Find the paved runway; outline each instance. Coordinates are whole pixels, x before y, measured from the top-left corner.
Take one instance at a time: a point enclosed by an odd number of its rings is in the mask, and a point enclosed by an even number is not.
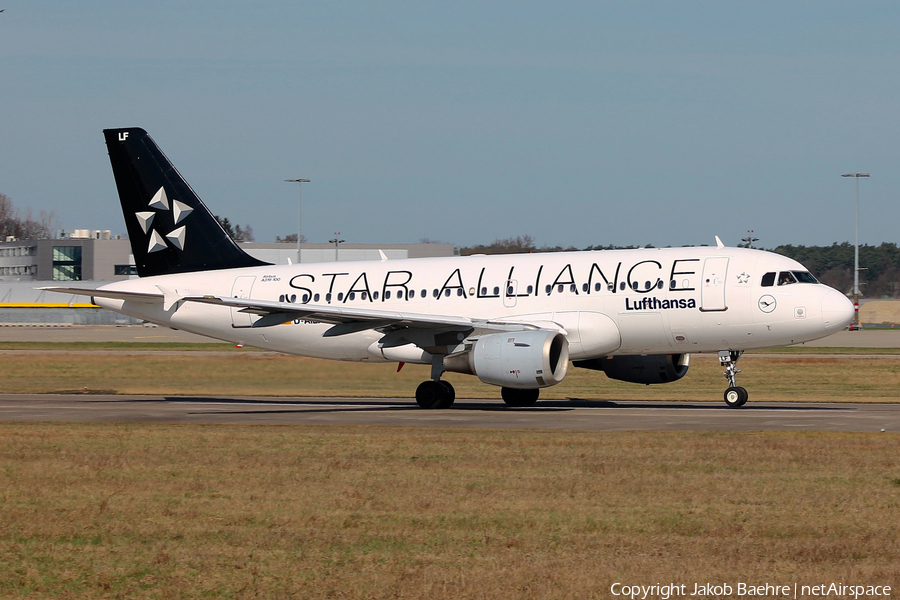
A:
[[[543,401],[531,408],[509,408],[495,400],[459,400],[451,409],[430,411],[419,409],[411,399],[173,397],[152,396],[75,395],[0,395],[0,421],[106,422],[240,424],[303,424],[511,428],[568,430],[718,430],[815,431],[900,432],[900,404],[836,404],[750,403],[741,409],[730,409],[720,402],[640,402]]]
[[[0,326],[0,342],[97,342],[168,343],[172,342],[195,343],[224,343],[213,339],[185,332],[162,327],[122,326],[92,326],[50,327],[8,327]],[[845,347],[896,348],[900,347],[900,329],[873,329],[860,331],[841,331],[820,340],[799,345],[809,347]]]

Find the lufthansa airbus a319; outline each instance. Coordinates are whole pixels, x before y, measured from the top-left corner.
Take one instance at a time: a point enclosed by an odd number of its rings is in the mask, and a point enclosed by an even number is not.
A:
[[[417,386],[416,401],[423,408],[449,408],[455,399],[454,387],[440,378],[447,371],[471,374],[499,388],[508,406],[530,406],[538,400],[540,389],[561,383],[571,366],[602,371],[610,378],[640,384],[672,383],[686,375],[691,353],[718,353],[728,384],[723,396],[728,407],[746,404],[748,392],[736,384],[737,362],[743,351],[808,342],[846,328],[853,316],[853,305],[842,293],[818,282],[799,262],[767,251],[722,246],[573,252],[283,265],[270,265],[247,255],[232,241],[203,203],[142,128],[106,129],[104,133],[139,277],[90,290],[58,286],[41,289],[85,295],[104,308],[166,326],[236,343],[292,354],[347,361],[420,363],[431,365],[431,378]]]

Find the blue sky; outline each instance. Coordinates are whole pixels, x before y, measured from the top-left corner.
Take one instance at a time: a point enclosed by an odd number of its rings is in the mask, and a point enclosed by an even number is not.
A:
[[[35,2],[0,1],[0,192],[23,208],[55,210],[62,227],[125,230],[100,130],[135,125],[146,129],[214,212],[253,227],[259,242],[296,231],[297,189],[282,180],[303,176],[303,233],[312,241],[326,241],[338,230],[347,242],[415,242],[424,237],[468,246],[528,233],[547,246],[712,244],[714,234],[733,246],[752,228],[763,244],[825,244],[853,239],[855,187],[839,174],[867,170],[873,178],[861,182],[861,242],[898,242],[900,177],[900,4],[893,2],[484,2]]]

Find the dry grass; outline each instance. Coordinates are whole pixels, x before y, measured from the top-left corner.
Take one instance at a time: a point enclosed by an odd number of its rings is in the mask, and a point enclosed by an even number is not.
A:
[[[107,391],[124,394],[412,397],[417,384],[429,377],[428,367],[407,364],[399,374],[395,365],[346,363],[250,351],[165,353],[161,352],[130,353],[125,350],[106,353],[75,352],[61,353],[33,351],[19,353],[5,352],[2,356],[2,388],[6,393],[35,393],[81,391]],[[891,358],[831,356],[801,357],[789,355],[770,357],[748,355],[742,359],[739,383],[751,390],[753,401],[897,401],[900,384],[900,360]],[[677,382],[653,387],[611,381],[602,373],[572,368],[562,384],[542,391],[542,399],[578,398],[600,400],[719,400],[726,384],[716,357],[694,357],[688,376]],[[475,377],[450,373],[445,378],[455,384],[459,398],[499,397],[499,388],[480,383]]]
[[[532,432],[398,428],[9,424],[0,426],[0,598],[549,598],[608,598],[611,582],[767,582],[900,584],[900,436],[891,434],[651,433]]]

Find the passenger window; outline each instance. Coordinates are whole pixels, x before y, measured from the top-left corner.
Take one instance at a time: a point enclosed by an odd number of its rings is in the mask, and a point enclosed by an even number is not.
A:
[[[338,294],[337,299],[338,301],[342,301],[343,299],[343,294],[342,292]]]
[[[316,293],[313,298],[314,300],[314,302],[319,302],[320,298],[320,294],[318,293]]]
[[[367,292],[361,292],[360,296],[362,300],[366,300],[367,298]]]
[[[451,293],[449,288],[444,290],[444,295],[445,297],[449,297]]]
[[[497,286],[496,285],[493,289],[493,293],[495,296],[499,296],[500,290],[501,289]]]
[[[588,292],[589,289],[589,285],[586,283],[585,282],[582,286],[582,291],[584,292]]]
[[[558,293],[562,293],[564,290],[564,285],[560,284],[559,286],[558,284],[558,290],[557,288]]]
[[[530,286],[527,286],[527,293],[530,294],[532,293],[534,289],[532,285],[528,285]]]
[[[374,300],[378,300],[379,296],[379,292],[377,291],[372,293],[372,296]]]
[[[778,286],[793,284],[798,282],[791,272],[780,272],[778,278]]]
[[[384,292],[384,298],[385,300],[389,300],[391,298],[392,292],[389,290],[388,290]]]
[[[348,294],[348,299],[351,300],[355,300],[355,292],[352,292]]]
[[[571,284],[570,287],[570,292],[575,293],[577,292],[577,287],[575,284]]]
[[[487,289],[486,287],[482,287],[481,290],[481,294],[482,296],[486,296],[487,294]]]
[[[552,286],[550,285],[546,285],[545,288],[545,293],[549,295],[551,292]]]
[[[620,291],[624,291],[625,287],[626,287],[626,283],[623,281],[624,282],[620,282]]]
[[[309,294],[303,294],[302,298],[302,302],[306,304],[309,300]]]
[[[595,282],[594,291],[600,292],[602,286],[601,285],[598,281],[596,284]]]
[[[768,272],[763,275],[761,282],[761,287],[770,287],[774,285],[776,274],[775,272]]]
[[[659,280],[657,283],[657,289],[661,289],[663,288],[663,284],[662,280]]]
[[[325,297],[325,301],[330,302],[332,298],[332,294],[330,293],[326,293]]]
[[[461,297],[462,295],[463,297],[463,289],[461,288],[457,288],[457,296]]]
[[[439,290],[435,289],[434,288],[432,294],[434,298],[438,298],[439,296]]]

